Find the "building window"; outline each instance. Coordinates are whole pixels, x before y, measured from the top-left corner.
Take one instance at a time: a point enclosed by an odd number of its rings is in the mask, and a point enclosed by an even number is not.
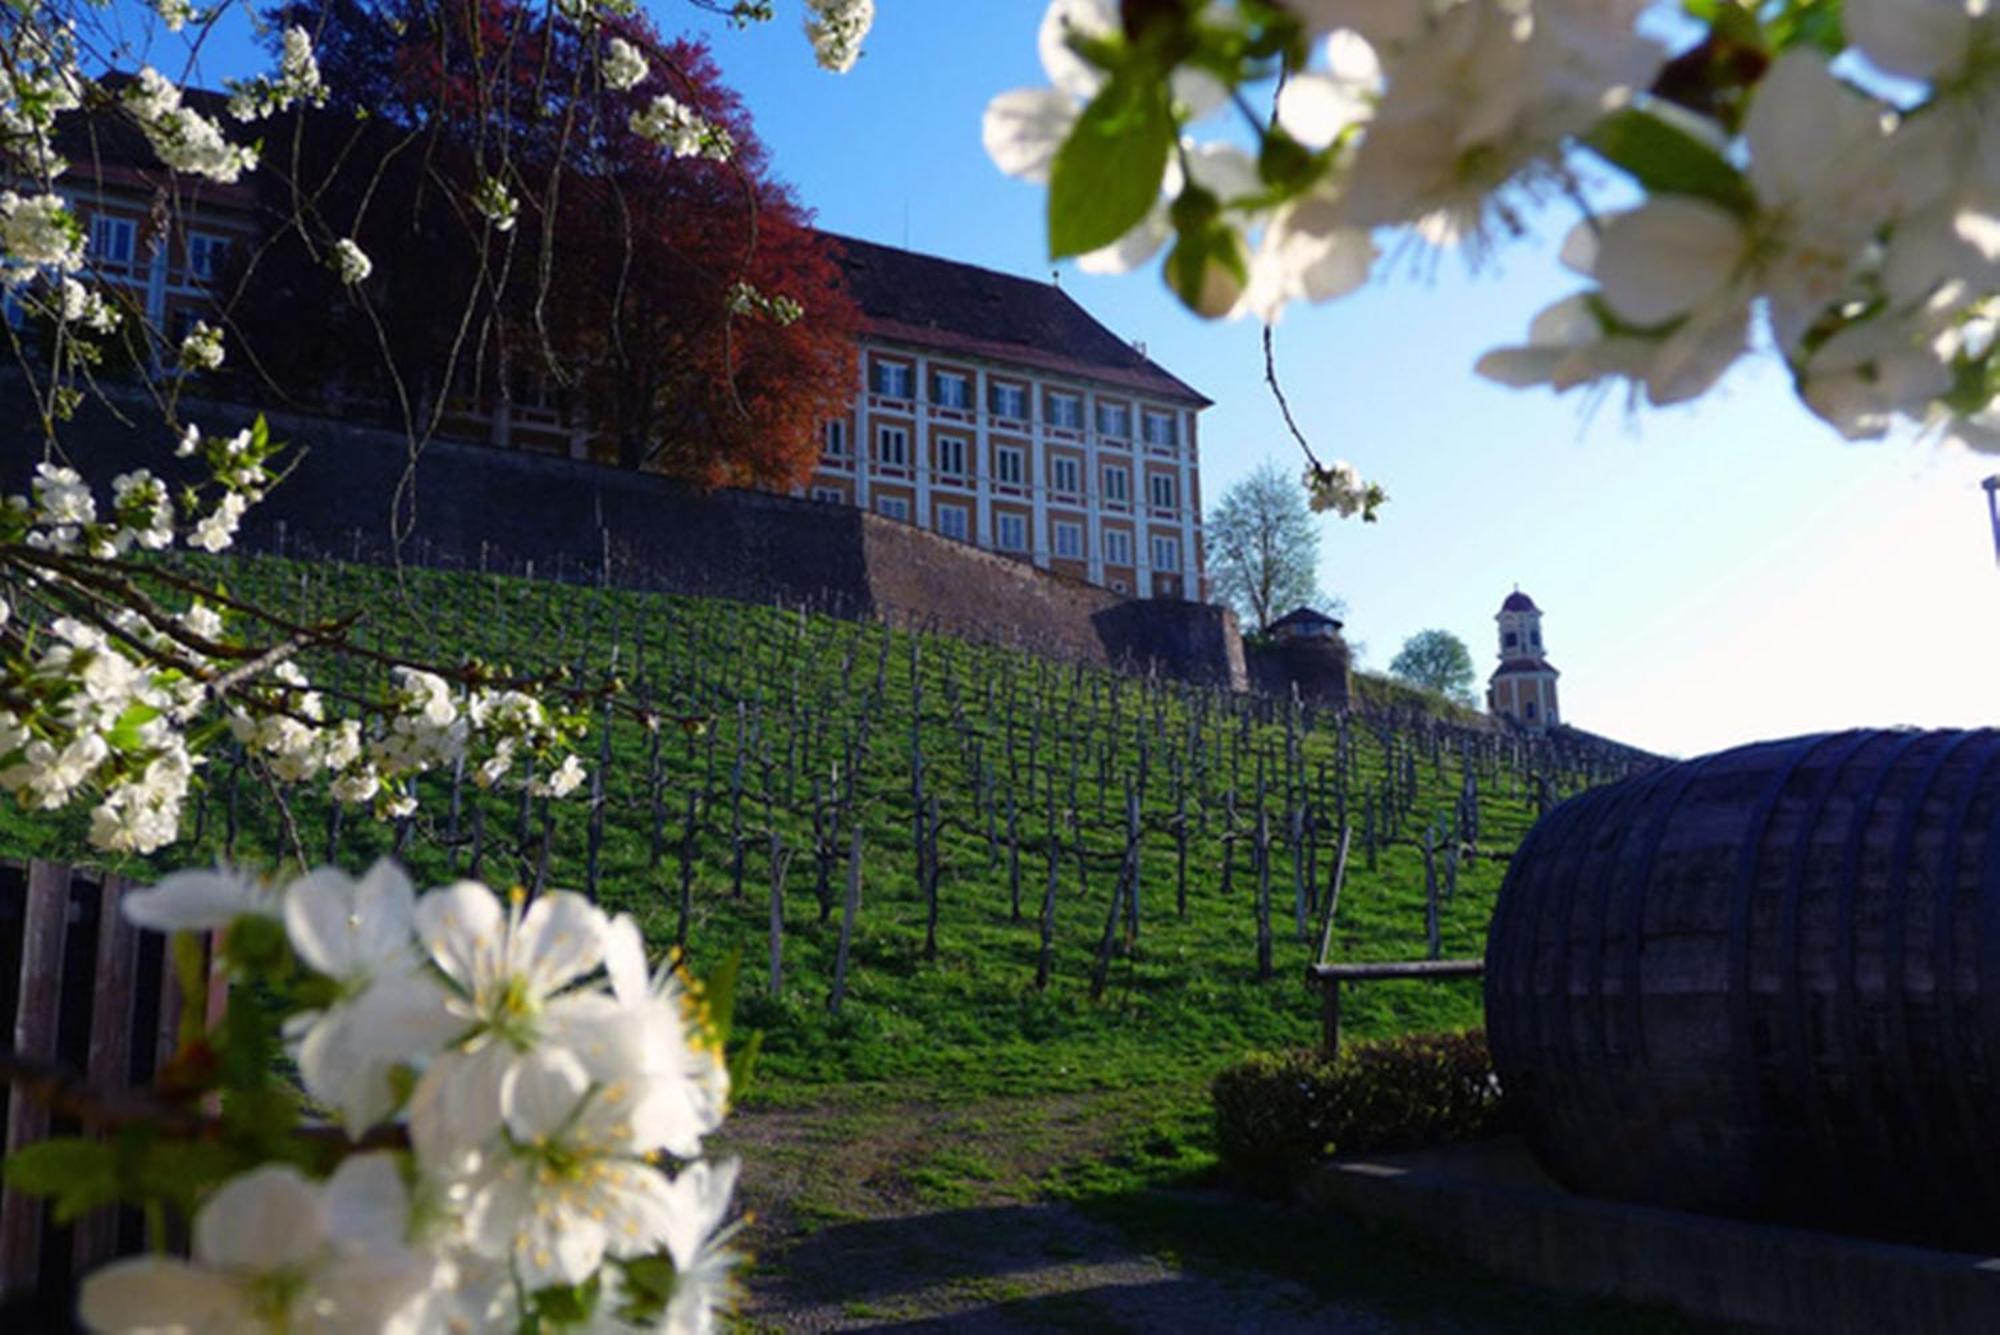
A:
[[[1082,423],[1082,406],[1080,396],[1066,393],[1050,393],[1047,402],[1047,419],[1050,426],[1080,430]]]
[[[1531,642],[1533,646],[1539,650],[1542,646],[1542,642],[1538,629],[1530,633]]]
[[[204,233],[191,233],[186,240],[188,268],[190,275],[197,280],[206,281],[218,278],[227,262],[230,243],[226,238]]]
[[[1171,474],[1156,473],[1149,476],[1150,503],[1153,508],[1161,510],[1173,510],[1176,505],[1176,480]]]
[[[909,518],[909,502],[905,497],[884,495],[877,498],[877,510],[884,517],[894,520],[907,522]]]
[[[92,221],[90,242],[91,254],[100,263],[128,265],[133,261],[135,235],[134,223],[129,219],[98,215]]]
[[[1519,643],[1519,637],[1517,632],[1509,631],[1504,634],[1503,641],[1505,648],[1510,649],[1518,648]]]
[[[1073,559],[1081,559],[1083,555],[1083,529],[1079,523],[1059,521],[1053,525],[1055,556]]]
[[[1130,438],[1130,421],[1129,408],[1122,405],[1100,403],[1097,409],[1097,429],[1100,435],[1121,440]]]
[[[891,398],[906,399],[911,397],[911,367],[905,364],[882,361],[874,361],[873,366],[874,380],[873,387],[875,394]]]
[[[878,428],[877,461],[886,466],[897,467],[908,467],[908,434],[903,428],[885,427]]]
[[[824,429],[824,441],[823,456],[829,459],[843,459],[847,457],[848,449],[847,422],[841,420],[826,422]]]
[[[1050,463],[1051,477],[1051,485],[1054,491],[1062,495],[1073,496],[1078,493],[1080,485],[1080,467],[1078,461],[1072,457],[1057,455],[1051,457]]]
[[[1148,411],[1144,414],[1142,428],[1145,442],[1150,445],[1173,446],[1177,444],[1177,423],[1173,414]]]
[[[1129,500],[1129,476],[1127,468],[1120,465],[1109,465],[1104,468],[1104,499],[1108,504],[1125,505]]]
[[[817,486],[811,490],[811,496],[814,501],[829,504],[845,504],[845,494],[840,488]]]
[[[961,438],[941,437],[935,440],[936,461],[937,471],[942,475],[952,477],[963,477],[966,472],[967,443]]]
[[[1026,393],[1024,388],[1018,385],[996,383],[990,386],[989,410],[993,415],[1017,420],[1026,418]]]
[[[937,513],[937,531],[942,535],[962,542],[968,540],[968,512],[964,506],[956,505],[939,505]]]
[[[1153,568],[1159,571],[1176,571],[1179,566],[1179,548],[1177,539],[1165,536],[1153,536],[1151,540],[1151,557]]]
[[[1124,566],[1132,564],[1132,535],[1125,530],[1113,529],[1106,529],[1103,533],[1104,558],[1107,564]]]
[[[1536,703],[1532,700],[1525,701],[1525,717],[1531,720],[1536,717]]]
[[[937,406],[963,410],[969,406],[969,384],[966,375],[957,373],[937,372],[932,377],[932,399]]]
[[[1022,452],[1018,447],[1001,446],[996,448],[995,457],[996,462],[995,471],[996,480],[1001,484],[1015,486],[1022,486],[1024,474]]]
[[[1017,552],[1026,550],[1026,522],[1022,515],[1010,513],[1000,513],[995,516],[997,545],[1000,550]]]

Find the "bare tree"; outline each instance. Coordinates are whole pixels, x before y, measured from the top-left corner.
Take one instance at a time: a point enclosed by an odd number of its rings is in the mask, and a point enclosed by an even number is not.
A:
[[[1321,594],[1317,583],[1318,529],[1297,481],[1268,461],[1225,493],[1207,521],[1208,563],[1219,597],[1259,630],[1302,604],[1339,617],[1345,610],[1340,601]]]

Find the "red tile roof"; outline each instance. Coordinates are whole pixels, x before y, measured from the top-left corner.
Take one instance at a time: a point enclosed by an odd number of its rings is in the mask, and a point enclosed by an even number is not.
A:
[[[1099,323],[1059,286],[853,238],[828,234],[864,317],[863,330],[877,338],[1021,364],[1122,386],[1133,390],[1204,407],[1212,402]]]

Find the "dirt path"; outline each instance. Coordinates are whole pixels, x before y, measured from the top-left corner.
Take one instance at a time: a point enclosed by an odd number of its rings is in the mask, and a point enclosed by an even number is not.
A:
[[[726,1149],[746,1158],[741,1193],[757,1217],[749,1237],[758,1257],[740,1319],[751,1330],[815,1331],[879,1329],[1162,1331],[1406,1330],[1361,1305],[1326,1302],[1304,1285],[1257,1273],[1192,1268],[1073,1204],[1046,1199],[1041,1187],[1051,1172],[1102,1149],[1111,1132],[1102,1104],[1081,1098],[943,1108],[910,1103],[736,1114]],[[1217,1192],[1211,1202],[1221,1218],[1238,1204]]]

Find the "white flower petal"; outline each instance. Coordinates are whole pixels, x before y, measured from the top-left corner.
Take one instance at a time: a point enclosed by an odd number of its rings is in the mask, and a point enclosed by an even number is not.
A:
[[[1279,126],[1299,142],[1315,149],[1323,148],[1332,143],[1346,127],[1367,117],[1369,103],[1352,89],[1329,75],[1310,72],[1288,79],[1276,100],[1276,114]]]
[[[1106,75],[1068,47],[1070,36],[1105,37],[1117,35],[1121,28],[1117,0],[1051,0],[1038,31],[1037,46],[1045,73],[1055,87],[1081,103],[1092,99],[1104,81]]]
[[[1680,196],[1661,196],[1610,220],[1601,234],[1594,272],[1608,304],[1621,318],[1641,326],[1657,325],[1692,310],[1719,295],[1735,276],[1746,254],[1747,240],[1743,227],[1733,215],[1707,202]]]
[[[496,965],[506,927],[505,913],[492,891],[476,882],[463,881],[427,892],[417,903],[413,915],[418,938],[441,969],[459,985],[470,988],[478,976]]]
[[[581,1062],[566,1050],[530,1052],[512,1065],[500,1087],[501,1104],[508,1131],[518,1143],[531,1144],[551,1138],[570,1121],[591,1082]]]
[[[1078,117],[1075,102],[1054,88],[1015,89],[995,96],[987,106],[981,126],[984,149],[1003,173],[1033,182],[1046,183],[1055,156]]]
[[[610,921],[604,936],[605,967],[615,995],[622,1005],[637,1006],[649,1000],[651,991],[643,939],[636,920],[629,914],[620,914]]]
[[[563,890],[544,894],[529,907],[512,942],[512,966],[526,975],[537,993],[550,994],[597,968],[602,963],[604,935],[608,924],[607,916],[581,895]]]
[[[303,1265],[316,1257],[328,1239],[316,1187],[290,1165],[265,1165],[226,1182],[197,1212],[193,1227],[195,1257],[203,1263],[241,1272],[265,1272]]]
[[[122,900],[126,918],[140,928],[163,932],[220,930],[243,914],[277,915],[276,901],[249,874],[229,868],[186,870],[168,875],[151,888],[130,893]]]
[[[322,1201],[328,1234],[334,1241],[379,1246],[400,1243],[409,1227],[410,1201],[394,1155],[385,1151],[347,1157],[322,1187]]]
[[[1077,256],[1077,264],[1085,273],[1114,274],[1127,272],[1147,263],[1174,234],[1165,207],[1155,206],[1140,223],[1111,245]]]
[[[1885,138],[1878,109],[1835,77],[1822,57],[1796,47],[1780,56],[1759,84],[1743,129],[1751,154],[1748,173],[1763,206],[1774,207],[1818,199],[1832,183],[1844,193],[1852,191],[1857,177],[1880,168],[1879,148]]]
[[[251,1332],[263,1329],[239,1287],[227,1278],[176,1259],[149,1256],[111,1263],[90,1275],[82,1285],[77,1316],[91,1331],[128,1333],[132,1335],[208,1335],[212,1332]]]
[[[705,1160],[688,1165],[671,1182],[670,1226],[665,1237],[665,1244],[677,1268],[689,1267],[727,1213],[740,1165],[740,1160],[730,1159],[715,1165]]]

